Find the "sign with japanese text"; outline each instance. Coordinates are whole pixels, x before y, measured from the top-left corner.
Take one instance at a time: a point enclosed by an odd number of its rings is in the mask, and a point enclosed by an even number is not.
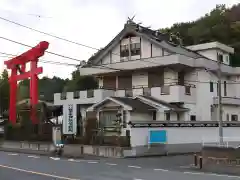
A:
[[[76,115],[77,115],[76,110],[76,105],[74,104],[68,104],[63,106],[63,134],[76,134],[77,128],[77,123],[76,118],[77,120]]]

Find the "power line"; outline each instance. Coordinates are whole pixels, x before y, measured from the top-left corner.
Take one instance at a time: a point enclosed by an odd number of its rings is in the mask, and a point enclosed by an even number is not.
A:
[[[1,20],[17,25],[33,31],[49,36],[53,37],[57,39],[58,39],[74,44],[84,47],[89,48],[95,50],[99,50],[97,51],[101,50],[100,48],[96,48],[85,44],[80,43],[70,40],[69,40],[65,38],[63,38],[59,36],[52,34],[42,31],[35,29],[25,25],[19,23],[2,17],[0,17],[0,21]],[[111,52],[111,54],[115,55],[120,56],[120,54],[114,53]]]
[[[40,60],[39,62],[52,64],[59,65],[74,66],[76,67],[78,65],[74,64],[67,63],[52,61],[44,60]],[[194,80],[196,81],[192,80],[185,80],[185,82],[194,83],[205,83],[209,84],[211,82],[214,84],[218,84],[218,82],[208,81],[200,81]],[[11,56],[16,56],[18,55],[9,54],[11,53],[0,52],[0,54],[8,55],[11,59],[13,57]],[[115,70],[123,70],[125,69],[110,68],[105,66],[101,66],[99,67]],[[228,82],[225,84],[240,84],[240,82],[232,81],[234,82]],[[179,79],[169,78],[165,78],[163,79],[176,81]],[[161,65],[158,63],[153,63],[156,64]],[[150,62],[150,63],[152,62],[148,61],[146,62]],[[172,82],[175,83],[177,82]]]
[[[41,60],[38,62],[43,63],[47,63],[51,64],[60,65],[72,66],[77,67],[77,64],[66,63],[64,62],[60,62],[45,60]],[[18,56],[16,55],[15,55],[3,52],[0,52],[0,54],[5,54],[5,56],[4,57],[8,58],[12,58]]]
[[[83,60],[81,60],[67,56],[66,56],[52,52],[48,51],[44,51],[49,54],[50,54],[64,58],[69,59],[80,62]],[[24,46],[32,48],[34,47],[29,45],[13,40],[11,40],[11,39],[0,36],[0,38],[14,43]]]
[[[2,39],[18,44],[28,47],[32,48],[32,46],[28,45],[25,44],[14,40],[9,39],[4,37],[0,37]],[[81,61],[80,62],[82,61],[80,60],[66,56],[62,55],[52,52],[46,51],[47,53],[51,54],[65,58],[77,61]],[[94,67],[94,66],[98,68],[99,68],[99,66],[103,68],[115,70],[117,70],[122,71],[127,69],[121,69],[108,67],[103,65],[94,65],[94,63],[92,67]],[[46,64],[47,63],[54,63],[60,65],[65,65],[63,64],[67,65],[76,66],[78,65],[73,64],[57,62],[45,61]],[[149,58],[145,58],[140,60],[148,62],[155,64],[160,65],[162,64],[158,63],[157,63],[146,60]],[[194,58],[190,56],[185,55],[186,54],[175,53],[173,54],[177,54],[184,55],[187,57],[190,57],[194,59],[198,59],[199,58]],[[197,82],[204,83],[208,83],[211,81],[207,82],[193,81],[187,81],[190,82]],[[11,54],[6,53],[2,53],[2,54],[11,55]],[[233,83],[226,83],[229,84],[235,84]],[[239,84],[239,82],[234,83],[237,84]],[[44,64],[44,61],[42,61],[43,62]],[[174,80],[176,79],[171,79]],[[1,20],[1,16],[0,18]],[[13,56],[15,56],[14,54]]]
[[[1,20],[6,21],[13,24],[26,28],[39,33],[53,37],[61,40],[66,41],[70,43],[71,43],[82,46],[88,48],[96,50],[101,50],[97,48],[96,48],[83,44],[70,40],[69,40],[65,38],[60,37],[52,34],[48,33],[32,28],[25,25],[23,25],[14,21],[1,17],[0,18]]]

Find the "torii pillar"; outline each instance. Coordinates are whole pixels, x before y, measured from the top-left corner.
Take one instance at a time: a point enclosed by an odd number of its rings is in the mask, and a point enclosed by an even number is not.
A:
[[[9,119],[14,125],[16,122],[16,112],[17,90],[17,81],[22,80],[30,78],[30,114],[33,124],[37,124],[36,110],[36,106],[38,103],[38,74],[40,74],[43,72],[43,68],[37,66],[38,64],[38,58],[44,55],[44,52],[48,49],[49,43],[45,41],[42,41],[36,46],[22,54],[9,60],[4,62],[4,64],[8,67],[6,68],[11,70],[11,75],[9,78],[10,88]],[[26,72],[26,64],[30,62],[30,71]]]

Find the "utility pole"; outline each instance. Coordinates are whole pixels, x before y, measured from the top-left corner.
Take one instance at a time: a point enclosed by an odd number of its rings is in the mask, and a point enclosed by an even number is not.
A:
[[[217,56],[218,66],[217,75],[218,73],[218,93],[217,91],[218,95],[218,118],[219,122],[218,120],[219,128],[219,143],[222,147],[223,143],[223,128],[222,113],[222,101],[221,86],[222,83],[221,82],[222,77],[221,66],[221,60],[219,56]]]

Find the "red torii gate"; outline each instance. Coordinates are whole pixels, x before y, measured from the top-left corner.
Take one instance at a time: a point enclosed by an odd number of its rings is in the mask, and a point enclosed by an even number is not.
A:
[[[30,106],[31,104],[30,113],[32,122],[35,124],[37,123],[36,110],[36,106],[38,103],[38,74],[40,74],[43,72],[43,68],[37,66],[38,62],[38,58],[44,55],[44,52],[48,49],[49,43],[45,41],[42,41],[36,46],[22,54],[9,60],[4,62],[4,63],[7,67],[7,68],[11,70],[11,76],[9,77],[10,89],[10,93],[9,114],[9,119],[14,125],[16,122],[16,111],[17,89],[17,81],[22,80],[29,78],[30,78]],[[26,65],[29,61],[30,63],[30,71],[26,72]]]

